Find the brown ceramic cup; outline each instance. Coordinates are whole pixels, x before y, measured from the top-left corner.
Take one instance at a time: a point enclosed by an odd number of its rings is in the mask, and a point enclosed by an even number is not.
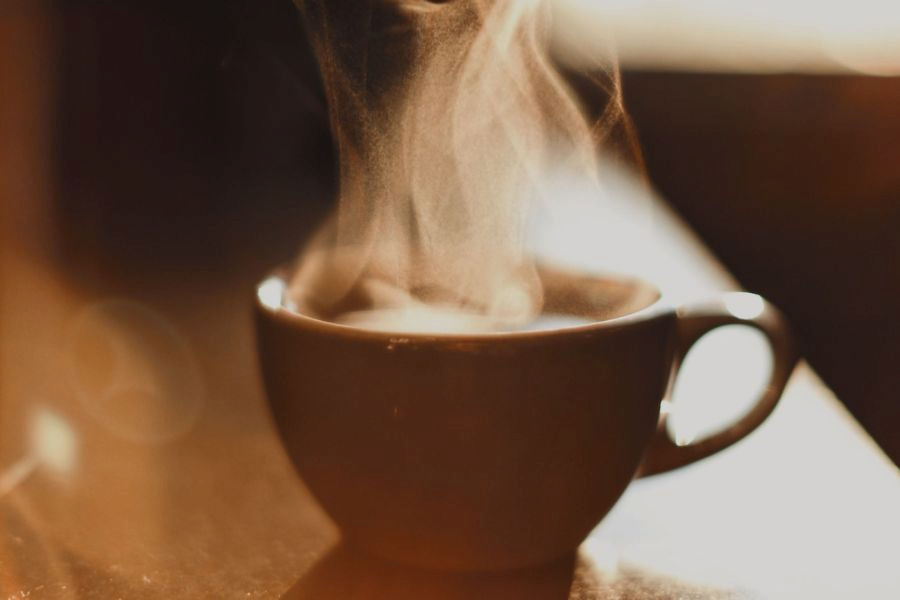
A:
[[[534,332],[436,335],[374,332],[340,325],[284,308],[284,271],[273,273],[258,289],[256,308],[260,359],[271,410],[286,450],[315,498],[340,527],[347,542],[379,556],[429,568],[482,571],[515,568],[547,562],[571,553],[615,503],[633,478],[681,466],[725,448],[757,427],[775,407],[796,361],[795,348],[781,314],[757,295],[731,292],[703,305],[674,308],[653,286],[633,280],[544,272],[546,309],[593,320],[589,325]],[[659,409],[680,360],[699,337],[717,327],[732,324],[752,325],[768,337],[774,357],[771,382],[753,410],[733,426],[694,445],[678,446],[668,438]]]

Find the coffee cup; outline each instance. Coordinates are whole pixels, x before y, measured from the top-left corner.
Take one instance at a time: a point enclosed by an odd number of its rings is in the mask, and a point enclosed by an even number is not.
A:
[[[580,319],[583,324],[524,331],[465,333],[410,333],[373,330],[339,324],[291,305],[286,294],[289,269],[276,270],[258,286],[255,306],[260,363],[271,412],[283,445],[309,490],[339,527],[347,544],[384,558],[432,569],[476,571],[511,569],[546,563],[571,554],[616,502],[632,480],[688,464],[727,447],[759,426],[775,407],[798,357],[782,314],[759,296],[741,292],[724,293],[705,303],[677,307],[651,284],[626,277],[581,274],[542,268],[546,313]],[[677,445],[668,438],[661,406],[683,357],[695,342],[716,327],[738,324],[756,328],[768,338],[773,356],[771,381],[753,408],[735,424],[694,444]]]

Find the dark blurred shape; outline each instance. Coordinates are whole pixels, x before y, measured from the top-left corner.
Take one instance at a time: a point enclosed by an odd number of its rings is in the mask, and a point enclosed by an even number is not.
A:
[[[87,2],[60,5],[62,71],[59,99],[58,163],[61,174],[57,218],[70,276],[85,283],[98,279],[158,276],[170,280],[210,276],[232,267],[248,244],[257,244],[260,232],[270,238],[270,262],[294,254],[310,217],[330,194],[325,191],[332,176],[331,146],[314,63],[306,45],[298,16],[291,2],[232,0],[183,3]]]
[[[644,146],[650,176],[666,198],[673,203],[746,287],[759,291],[786,310],[804,342],[806,357],[893,459],[900,463],[900,372],[895,365],[900,352],[900,316],[897,312],[900,284],[900,79],[856,76],[778,76],[712,75],[646,72],[625,75],[626,99]]]

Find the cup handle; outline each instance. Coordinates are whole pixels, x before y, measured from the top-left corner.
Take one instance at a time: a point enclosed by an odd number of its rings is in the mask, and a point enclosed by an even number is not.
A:
[[[666,429],[666,414],[661,414],[656,434],[644,457],[638,476],[643,477],[678,468],[720,451],[744,437],[755,429],[769,416],[776,406],[798,359],[796,344],[785,319],[780,311],[758,295],[742,292],[733,292],[724,294],[714,301],[681,307],[678,311],[672,383],[687,353],[700,338],[716,328],[728,325],[744,325],[756,328],[766,336],[770,344],[773,357],[772,373],[767,388],[751,411],[736,423],[717,433],[696,443],[678,445],[671,440]]]

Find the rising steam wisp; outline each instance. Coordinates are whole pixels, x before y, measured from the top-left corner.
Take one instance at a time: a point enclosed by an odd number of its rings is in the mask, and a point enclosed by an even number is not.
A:
[[[321,68],[339,159],[339,199],[335,213],[301,254],[288,293],[300,309],[314,315],[370,327],[400,330],[507,329],[526,324],[542,310],[542,286],[527,244],[529,219],[550,174],[566,172],[588,181],[597,181],[597,137],[611,126],[608,111],[601,132],[585,116],[573,94],[551,60],[549,49],[549,7],[546,0],[458,0],[439,3],[422,0],[299,0]],[[620,107],[617,97],[609,105]]]

